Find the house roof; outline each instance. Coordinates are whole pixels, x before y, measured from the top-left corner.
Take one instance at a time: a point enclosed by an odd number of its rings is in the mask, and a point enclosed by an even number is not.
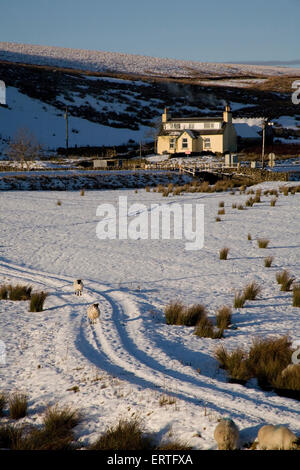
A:
[[[174,118],[168,119],[167,123],[172,122],[172,123],[177,122],[193,122],[212,121],[216,121],[220,122],[223,121],[223,117],[218,117],[213,116],[209,117],[194,117],[178,118]]]

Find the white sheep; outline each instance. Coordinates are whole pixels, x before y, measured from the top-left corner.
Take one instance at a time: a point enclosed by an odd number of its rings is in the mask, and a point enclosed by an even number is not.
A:
[[[297,439],[296,435],[287,428],[283,426],[265,425],[258,431],[257,440],[258,438],[258,445],[260,450],[291,450],[296,448],[296,443]]]
[[[83,284],[82,280],[75,280],[73,284],[75,293],[75,295],[82,295],[83,288]]]
[[[90,323],[95,324],[100,316],[99,304],[97,303],[88,307],[87,312],[88,317],[90,321]]]
[[[218,450],[234,450],[238,448],[239,438],[239,431],[237,426],[232,420],[228,418],[223,418],[218,424],[215,429],[214,433],[214,437],[218,445]]]

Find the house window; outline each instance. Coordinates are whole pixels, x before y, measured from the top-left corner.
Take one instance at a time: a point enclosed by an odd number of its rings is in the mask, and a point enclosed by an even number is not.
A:
[[[180,129],[180,123],[173,123],[169,126],[171,126],[171,128],[176,129]]]
[[[211,142],[210,138],[205,138],[204,141],[204,147],[205,149],[210,148],[211,148]]]
[[[170,149],[174,149],[175,147],[175,138],[171,138],[169,142],[170,148]]]
[[[182,149],[187,149],[188,147],[188,140],[187,138],[183,138],[182,141]]]
[[[214,128],[214,123],[212,122],[205,122],[204,124],[204,128],[207,129]]]
[[[190,128],[188,129],[194,129],[194,124],[193,123],[189,123],[188,127]]]

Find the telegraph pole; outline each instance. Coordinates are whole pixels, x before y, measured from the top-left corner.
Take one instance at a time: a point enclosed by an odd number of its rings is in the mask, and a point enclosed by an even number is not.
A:
[[[68,106],[66,106],[66,110],[64,115],[66,122],[66,149],[68,152],[69,141],[69,137],[68,120]]]
[[[266,120],[264,119],[262,123],[262,169],[264,169],[264,161],[265,145],[265,132],[266,124]]]

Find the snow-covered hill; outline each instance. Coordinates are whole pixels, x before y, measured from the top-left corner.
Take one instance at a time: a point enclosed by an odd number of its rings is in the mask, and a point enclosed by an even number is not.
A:
[[[283,67],[216,63],[176,60],[177,59],[160,58],[120,53],[55,47],[4,42],[0,42],[0,60],[30,64],[55,66],[85,70],[96,72],[123,72],[140,75],[144,75],[184,77],[192,76],[196,73],[205,76],[247,75],[251,74],[272,76],[273,75],[299,75],[299,69],[295,69]]]

